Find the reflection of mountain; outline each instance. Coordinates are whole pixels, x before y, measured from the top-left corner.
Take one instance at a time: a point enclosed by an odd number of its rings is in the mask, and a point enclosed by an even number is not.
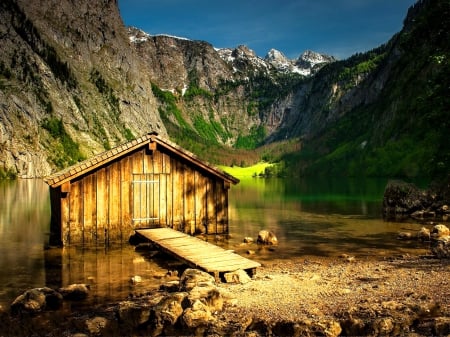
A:
[[[385,184],[385,180],[359,180],[343,179],[324,182],[310,179],[294,182],[290,180],[255,179],[243,181],[240,185],[232,186],[230,193],[230,219],[231,245],[239,252],[245,255],[247,250],[256,250],[255,260],[287,259],[292,256],[315,255],[337,255],[345,253],[368,255],[386,254],[386,252],[401,252],[410,249],[405,245],[399,247],[396,237],[401,228],[417,228],[417,224],[386,223],[382,218],[380,205]],[[242,245],[243,237],[252,237],[255,241],[258,233],[262,228],[274,231],[280,244],[272,252],[266,247],[251,245]],[[327,183],[329,187],[328,191],[323,188]],[[423,247],[424,253],[427,247]]]

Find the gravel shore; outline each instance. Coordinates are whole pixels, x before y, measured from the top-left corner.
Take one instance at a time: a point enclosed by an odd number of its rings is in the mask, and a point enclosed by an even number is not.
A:
[[[227,315],[258,317],[263,320],[278,321],[318,320],[326,318],[337,319],[360,307],[386,306],[386,303],[398,303],[416,305],[424,304],[416,310],[423,310],[423,316],[450,317],[450,260],[406,255],[397,257],[380,259],[356,259],[346,256],[335,258],[300,258],[287,261],[275,261],[264,264],[257,272],[252,281],[244,284],[222,284],[237,300],[236,305],[227,309]]]

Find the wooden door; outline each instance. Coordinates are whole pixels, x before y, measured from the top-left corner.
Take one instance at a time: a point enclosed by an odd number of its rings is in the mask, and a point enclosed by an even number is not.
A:
[[[133,174],[132,189],[132,220],[134,229],[143,228],[152,228],[159,227],[159,206],[160,184],[160,174]]]

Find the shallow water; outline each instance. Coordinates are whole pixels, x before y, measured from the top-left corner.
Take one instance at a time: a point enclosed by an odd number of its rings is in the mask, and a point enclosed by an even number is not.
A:
[[[280,179],[247,179],[231,188],[229,202],[230,236],[228,240],[220,239],[217,244],[244,254],[249,250],[256,250],[252,258],[262,262],[269,260],[297,258],[312,256],[336,256],[342,254],[356,255],[360,257],[389,256],[408,253],[423,254],[427,252],[427,247],[415,241],[408,242],[396,240],[396,234],[400,231],[418,231],[422,225],[417,223],[400,223],[383,221],[381,214],[381,203],[386,180],[327,180],[291,181]],[[40,180],[0,181],[0,305],[6,307],[26,289],[47,286],[56,288],[75,283],[86,283],[91,285],[91,294],[88,301],[80,305],[94,305],[125,298],[130,294],[138,294],[158,287],[161,282],[167,279],[167,270],[176,271],[182,266],[176,261],[154,252],[137,252],[127,242],[109,247],[89,248],[77,247],[44,249],[49,238],[50,208],[48,186]],[[261,249],[256,245],[242,245],[243,237],[256,237],[260,229],[274,230],[280,244],[273,250]],[[138,274],[144,282],[132,286],[130,279]],[[212,241],[220,238],[208,237]]]

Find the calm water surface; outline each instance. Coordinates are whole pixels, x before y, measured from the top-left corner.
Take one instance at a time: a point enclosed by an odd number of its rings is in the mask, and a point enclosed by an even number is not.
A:
[[[361,257],[388,256],[407,253],[422,254],[427,252],[427,248],[416,242],[409,243],[396,240],[396,233],[409,230],[414,231],[420,229],[421,225],[416,223],[383,222],[381,215],[381,203],[386,180],[335,180],[293,181],[277,179],[250,179],[232,187],[230,191],[230,229],[231,239],[217,243],[244,255],[249,248],[257,253],[251,257],[259,261],[317,256],[335,256],[345,253]],[[50,208],[48,186],[40,180],[0,181],[0,305],[8,307],[12,300],[28,288],[47,286],[57,288],[73,283],[87,283],[91,285],[91,293],[89,305],[124,299],[128,294],[144,292],[150,288],[157,288],[166,277],[167,270],[177,270],[179,263],[160,254],[135,252],[134,248],[126,243],[108,248],[89,248],[77,247],[44,249],[49,238]],[[280,244],[275,250],[259,249],[257,245],[243,246],[242,241],[245,236],[256,238],[260,229],[274,230]],[[134,275],[140,275],[144,282],[136,286],[129,282]]]

